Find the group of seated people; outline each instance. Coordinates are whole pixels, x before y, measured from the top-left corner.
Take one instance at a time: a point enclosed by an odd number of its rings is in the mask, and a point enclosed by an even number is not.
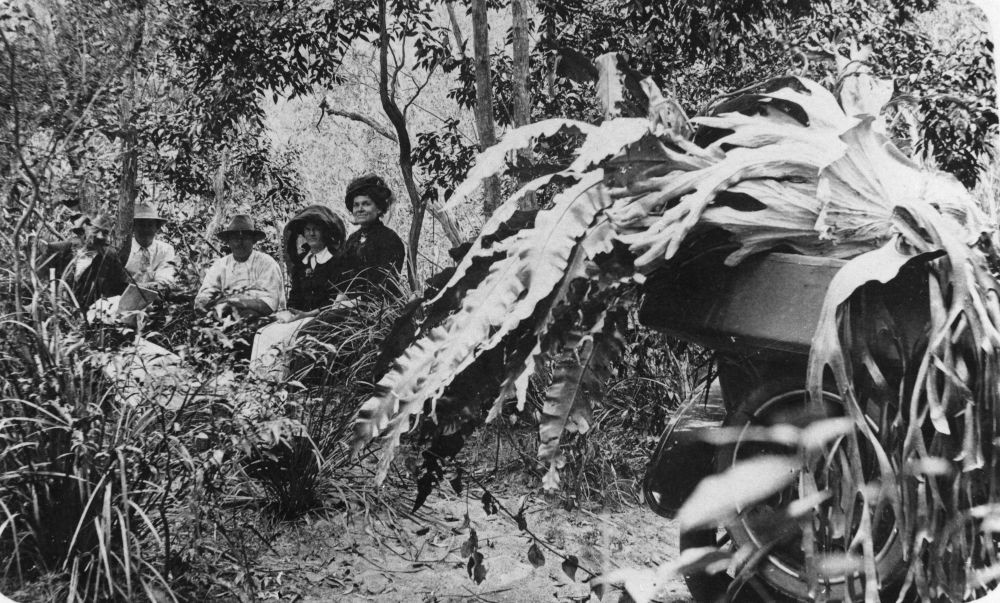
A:
[[[290,286],[287,301],[282,270],[275,258],[253,247],[266,236],[249,215],[237,214],[216,234],[231,252],[210,265],[193,300],[196,309],[219,316],[256,317],[275,315],[279,322],[291,322],[315,316],[321,309],[342,300],[378,291],[381,295],[399,293],[396,284],[405,259],[405,247],[397,234],[380,221],[394,199],[392,193],[380,176],[369,174],[351,181],[344,196],[347,209],[358,229],[348,237],[344,221],[328,207],[314,204],[298,212],[283,229],[283,249]],[[64,279],[69,283],[79,306],[85,310],[98,300],[121,295],[130,284],[165,295],[176,286],[176,253],[170,244],[156,238],[166,221],[150,206],[136,206],[131,248],[124,265],[120,254],[108,244],[112,225],[105,217],[80,217],[71,229],[79,240],[66,264]]]

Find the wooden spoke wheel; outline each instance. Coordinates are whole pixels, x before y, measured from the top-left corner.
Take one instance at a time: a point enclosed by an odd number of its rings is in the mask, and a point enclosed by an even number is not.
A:
[[[775,601],[795,600],[862,601],[866,576],[850,566],[840,574],[826,572],[810,585],[803,539],[805,532],[801,523],[788,519],[785,512],[789,504],[807,495],[808,491],[829,491],[830,495],[819,507],[813,519],[814,560],[840,558],[847,554],[862,557],[855,537],[862,528],[862,507],[866,504],[858,491],[862,484],[878,482],[882,476],[872,447],[861,437],[842,436],[829,443],[822,454],[817,454],[808,471],[789,487],[740,511],[738,517],[726,526],[724,537],[712,531],[700,530],[682,535],[681,549],[725,543],[732,550],[751,548],[756,554],[755,575]],[[800,378],[786,374],[773,376],[749,392],[736,391],[725,426],[741,429],[733,444],[720,448],[716,458],[716,470],[721,473],[737,462],[761,455],[796,455],[796,450],[782,444],[754,440],[749,437],[751,427],[772,427],[778,425],[804,426],[820,418],[843,415],[843,408],[837,395],[825,391],[824,409],[814,409],[809,403]],[[885,597],[900,580],[905,570],[902,555],[903,549],[892,508],[887,502],[879,502],[869,508],[878,579]],[[730,575],[687,577],[690,590],[698,601],[718,601],[730,584]],[[737,601],[757,601],[769,595],[747,583],[733,599]],[[870,417],[871,425],[878,425],[878,417]]]

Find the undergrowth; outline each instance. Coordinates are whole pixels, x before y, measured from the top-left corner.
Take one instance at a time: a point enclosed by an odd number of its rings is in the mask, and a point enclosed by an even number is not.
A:
[[[607,388],[607,395],[596,404],[592,424],[586,433],[566,434],[561,448],[566,462],[560,471],[560,488],[551,496],[568,510],[578,506],[618,508],[641,501],[640,487],[648,462],[674,411],[693,397],[703,396],[706,383],[711,378],[712,356],[702,348],[658,333],[632,329],[628,335],[624,353]],[[547,375],[541,370],[529,389],[525,410],[517,413],[513,403],[506,405],[503,416],[471,435],[460,456],[458,464],[495,484],[517,484],[534,489],[540,489],[545,468],[535,454],[539,446],[538,418],[543,402],[541,395]],[[405,466],[407,454],[401,452]]]
[[[351,460],[345,441],[357,403],[371,393],[376,345],[394,316],[392,306],[367,303],[346,314],[319,319],[298,346],[293,379],[270,380],[256,377],[243,358],[256,325],[221,327],[192,315],[185,299],[173,299],[140,323],[138,332],[118,324],[89,323],[67,298],[63,283],[22,282],[29,306],[21,312],[5,297],[0,360],[0,590],[18,600],[115,601],[202,600],[213,597],[253,598],[259,587],[254,566],[283,521],[326,510],[365,511],[378,502],[369,485],[370,473]]]

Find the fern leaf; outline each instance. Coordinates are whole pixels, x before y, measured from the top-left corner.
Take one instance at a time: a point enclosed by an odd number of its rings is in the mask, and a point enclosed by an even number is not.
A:
[[[859,47],[853,43],[850,52],[850,59],[839,54],[835,57],[839,73],[840,84],[838,97],[845,114],[852,116],[870,116],[874,119],[873,126],[876,131],[885,133],[885,123],[880,117],[882,110],[891,100],[895,85],[892,80],[883,80],[872,77],[870,65],[871,47],[866,45]]]
[[[657,181],[663,187],[659,195],[654,195],[652,201],[662,207],[679,198],[680,202],[658,216],[653,215],[642,223],[646,230],[619,237],[637,255],[636,268],[643,272],[651,271],[673,256],[689,232],[701,219],[704,212],[720,193],[729,189],[744,180],[790,178],[813,179],[820,166],[815,163],[823,155],[809,145],[791,144],[787,145],[774,145],[760,149],[734,149],[727,153],[726,159],[713,166],[682,177],[668,176]],[[681,180],[685,187],[677,190],[675,180]]]
[[[564,128],[576,130],[585,134],[593,132],[596,128],[590,124],[571,119],[551,118],[511,130],[495,145],[486,149],[477,156],[475,163],[462,183],[442,206],[442,210],[446,211],[455,209],[471,196],[479,187],[483,180],[500,173],[505,167],[508,153],[531,148],[536,139],[553,135]]]
[[[592,261],[600,254],[610,252],[615,232],[607,218],[602,216],[587,233],[575,248],[565,270],[564,275],[558,287],[535,312],[537,319],[532,333],[536,343],[526,357],[512,357],[505,369],[505,377],[498,396],[485,422],[490,422],[498,416],[504,403],[512,394],[516,396],[519,411],[524,409],[527,387],[530,377],[535,372],[543,354],[550,350],[543,348],[542,342],[549,333],[549,329],[555,317],[555,310],[566,302],[570,288],[579,278],[593,280],[596,271]],[[597,283],[599,288],[608,284]]]
[[[648,99],[648,118],[654,130],[662,126],[663,132],[679,139],[689,139],[693,133],[689,119],[674,97],[665,97],[652,78],[648,77],[641,81],[641,86]]]
[[[585,171],[602,161],[617,154],[627,146],[638,141],[650,132],[650,122],[643,118],[618,118],[603,122],[596,130],[589,134],[578,152],[578,156],[568,170],[580,172]]]
[[[520,368],[514,372],[509,371],[501,386],[500,391],[485,420],[488,423],[496,419],[502,410],[503,403],[513,395],[516,400],[518,410],[522,411],[525,407],[529,383],[538,366],[537,360],[541,354],[541,344],[539,340],[528,354],[525,361],[516,361]]]
[[[554,378],[548,388],[539,427],[540,442],[538,456],[541,461],[550,463],[549,473],[557,472],[560,454],[559,445],[563,432],[586,433],[592,421],[593,401],[603,398],[605,387],[611,376],[611,367],[624,350],[624,343],[612,323],[599,324],[593,332],[585,334],[577,333],[578,341],[574,342],[555,359]]]
[[[514,212],[519,208],[520,202],[529,194],[537,192],[555,179],[560,178],[569,181],[579,181],[581,174],[566,170],[561,172],[546,175],[532,180],[525,184],[506,201],[496,208],[481,230],[479,235],[470,249],[458,264],[454,273],[446,285],[430,303],[436,301],[463,278],[476,259],[493,255],[498,251],[494,246],[488,245],[484,242],[497,233],[498,229],[513,216]]]
[[[622,75],[618,68],[618,53],[611,52],[598,56],[595,63],[598,70],[597,93],[599,102],[603,110],[605,119],[611,119],[620,115],[618,105],[623,99]]]
[[[788,246],[804,254],[831,257],[850,257],[871,249],[868,245],[849,242],[837,246],[834,241],[818,238],[816,226],[822,207],[812,185],[784,183],[771,180],[749,180],[732,187],[729,192],[747,195],[762,203],[765,207],[752,211],[744,211],[725,206],[715,206],[707,208],[703,217],[703,223],[718,226],[731,234],[733,239],[740,243],[741,247],[726,258],[726,264],[731,266],[737,264],[750,255],[782,245]]]
[[[386,443],[377,474],[378,481],[384,479],[396,446],[411,417],[421,413],[425,401],[429,401],[432,409],[446,386],[481,353],[498,345],[509,332],[534,313],[536,305],[550,294],[560,281],[577,241],[589,228],[599,213],[610,205],[610,199],[600,184],[604,173],[597,171],[584,175],[580,182],[557,196],[551,209],[539,212],[534,229],[514,236],[506,257],[492,266],[489,274],[477,288],[468,292],[459,310],[404,352],[393,368],[378,384],[378,394],[364,403],[359,412],[353,444],[355,449],[381,434]]]
[[[965,232],[966,243],[973,243],[990,230],[987,219],[964,187],[951,175],[920,169],[898,153],[885,136],[875,130],[873,118],[867,117],[842,135],[844,150],[840,157],[825,167],[820,174],[817,194],[825,205],[817,224],[822,237],[837,241],[872,241],[877,245],[884,243],[895,231],[893,227],[893,212],[899,200],[919,199],[955,220]]]

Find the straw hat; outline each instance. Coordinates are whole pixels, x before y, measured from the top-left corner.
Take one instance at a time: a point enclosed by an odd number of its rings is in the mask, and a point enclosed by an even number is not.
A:
[[[254,235],[256,241],[260,241],[266,237],[264,232],[256,228],[253,220],[249,215],[243,214],[235,214],[228,225],[216,233],[217,237],[224,240],[233,235],[240,233],[250,233]]]
[[[151,205],[142,204],[135,206],[133,219],[137,221],[140,220],[153,221],[157,222],[161,225],[168,222],[168,220],[160,216],[157,211],[156,208]]]

